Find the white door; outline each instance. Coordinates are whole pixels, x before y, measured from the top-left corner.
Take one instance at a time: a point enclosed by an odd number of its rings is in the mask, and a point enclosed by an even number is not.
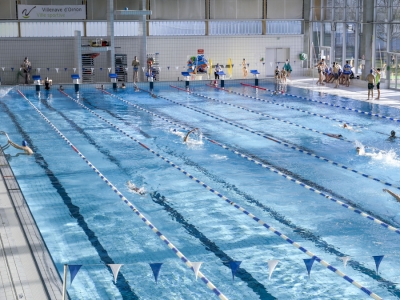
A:
[[[277,65],[281,71],[281,69],[286,61],[286,60],[290,58],[290,48],[266,48],[265,65],[266,78],[267,77],[275,76],[274,75],[274,71]]]
[[[276,66],[276,48],[266,48],[265,61],[265,71],[266,77],[273,77],[274,75],[274,70]]]

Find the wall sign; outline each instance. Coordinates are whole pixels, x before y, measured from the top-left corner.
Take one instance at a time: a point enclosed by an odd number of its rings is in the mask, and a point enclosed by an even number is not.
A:
[[[67,20],[80,19],[78,20],[86,19],[86,5],[18,5],[18,19],[21,20],[63,20]]]

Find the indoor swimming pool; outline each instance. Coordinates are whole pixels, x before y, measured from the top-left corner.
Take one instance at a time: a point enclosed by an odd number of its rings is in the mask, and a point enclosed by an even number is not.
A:
[[[284,92],[272,82],[262,82],[263,90],[239,83],[227,84],[224,90],[196,82],[186,92],[184,81],[171,84],[156,84],[153,94],[147,92],[148,84],[139,84],[140,90],[84,87],[77,95],[73,88],[38,93],[31,87],[0,88],[1,129],[16,143],[27,142],[35,155],[20,155],[21,151],[11,147],[4,150],[61,278],[64,264],[82,265],[71,286],[68,278],[67,290],[71,299],[215,299],[343,299],[400,299],[400,203],[383,189],[399,194],[400,138],[389,138],[392,129],[399,133],[398,109],[287,86]],[[108,264],[122,264],[116,283]],[[151,263],[163,263],[156,284]],[[203,262],[197,281],[190,262]],[[268,265],[269,260],[280,260],[270,279]],[[312,257],[314,261],[309,276],[304,260]],[[231,262],[241,262],[233,280]],[[374,258],[384,255],[377,273]],[[132,184],[145,190],[143,196],[132,189]],[[0,134],[0,146],[7,143],[6,137]],[[343,257],[350,257],[345,267]]]

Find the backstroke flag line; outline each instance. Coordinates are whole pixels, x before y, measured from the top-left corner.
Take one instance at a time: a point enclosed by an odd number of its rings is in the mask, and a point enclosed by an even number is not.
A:
[[[307,269],[308,275],[310,278],[310,274],[312,266],[315,260],[316,259],[312,258],[310,259],[303,259]]]
[[[114,283],[116,284],[117,277],[120,269],[123,265],[124,264],[108,264],[108,265],[111,269],[114,276]]]
[[[379,255],[381,256],[373,256],[375,262],[376,268],[376,274],[378,274],[378,272],[380,264],[382,261],[384,257],[384,255]]]
[[[155,279],[156,283],[158,282],[158,278],[160,271],[161,267],[163,263],[151,263],[149,264],[153,272]]]
[[[83,265],[68,265],[70,274],[70,282],[71,280],[70,284],[72,285],[73,280],[79,271],[82,266]]]
[[[197,281],[199,271],[201,266],[203,262],[192,262],[192,267],[193,267],[196,279]]]
[[[269,275],[269,279],[271,279],[271,276],[274,271],[276,267],[279,262],[279,260],[269,260],[268,263]]]
[[[229,263],[229,264],[231,268],[232,272],[232,277],[234,281],[234,276],[237,270],[238,270],[241,263],[241,261],[232,261],[230,262]]]
[[[343,262],[344,264],[345,269],[347,265],[347,262],[351,259],[350,256],[346,256],[344,257],[340,257],[340,258]]]

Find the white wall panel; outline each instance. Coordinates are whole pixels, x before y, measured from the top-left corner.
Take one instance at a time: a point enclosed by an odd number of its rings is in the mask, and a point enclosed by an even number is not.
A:
[[[1,22],[0,25],[0,37],[18,37],[18,26],[17,22]]]

